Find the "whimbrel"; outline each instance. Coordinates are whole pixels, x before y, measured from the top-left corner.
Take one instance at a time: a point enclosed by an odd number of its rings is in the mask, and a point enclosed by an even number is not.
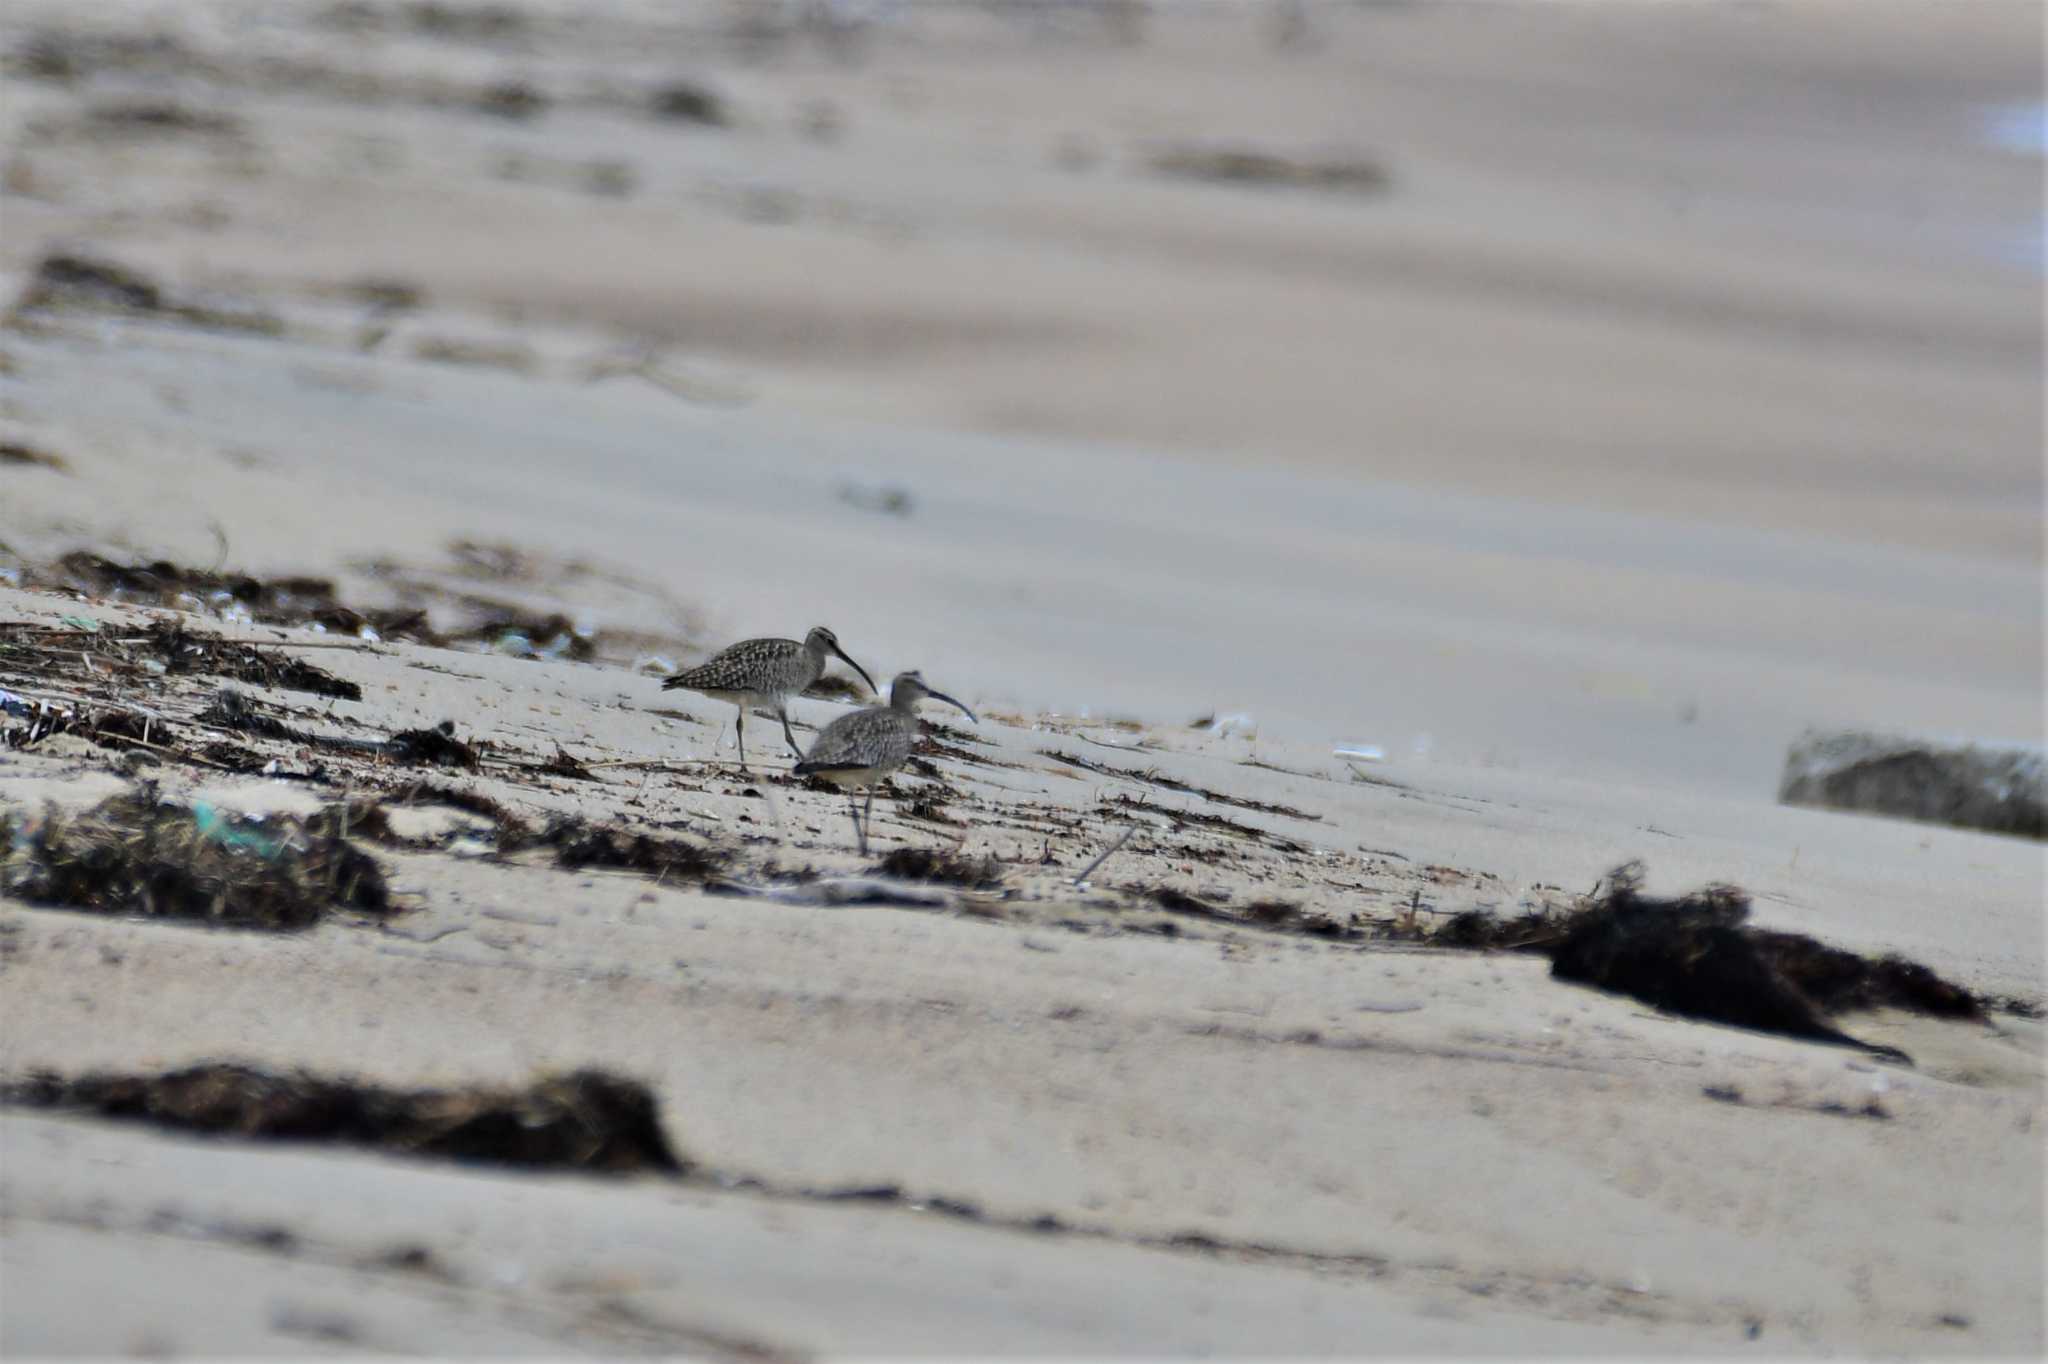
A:
[[[786,704],[823,674],[829,654],[848,662],[874,692],[873,679],[841,649],[834,633],[825,626],[814,627],[803,641],[779,638],[749,639],[729,646],[698,666],[663,680],[663,689],[689,689],[738,707],[737,736],[740,769],[746,771],[744,751],[744,718],[750,708],[758,707],[772,711],[780,720],[792,754],[803,757],[791,730]]]
[[[960,701],[930,688],[916,670],[899,674],[892,682],[889,704],[862,709],[836,718],[819,733],[809,752],[793,769],[797,775],[814,775],[847,791],[861,856],[866,856],[865,820],[871,811],[874,787],[909,758],[919,733],[916,704],[929,697],[955,706],[978,724],[976,715]],[[868,787],[865,807],[854,811],[852,791],[859,786]]]

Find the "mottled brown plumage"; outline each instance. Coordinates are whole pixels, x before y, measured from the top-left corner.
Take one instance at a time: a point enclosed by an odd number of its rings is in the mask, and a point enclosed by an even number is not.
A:
[[[921,728],[914,709],[922,699],[937,699],[957,707],[978,724],[978,717],[960,701],[930,688],[916,671],[899,674],[892,682],[889,705],[866,708],[837,718],[821,731],[809,751],[793,770],[799,775],[815,776],[848,791],[851,811],[853,789],[867,787],[865,807],[853,813],[860,854],[866,855],[865,821],[871,810],[874,786],[903,764],[912,753]]]
[[[694,690],[714,699],[730,702],[738,708],[737,737],[740,769],[745,770],[744,719],[748,709],[757,707],[771,711],[780,719],[792,754],[803,756],[792,734],[787,711],[788,702],[823,675],[828,656],[837,656],[859,673],[871,691],[875,690],[871,677],[842,650],[832,630],[821,626],[813,628],[803,641],[779,638],[749,639],[727,647],[701,665],[665,679],[662,688]]]

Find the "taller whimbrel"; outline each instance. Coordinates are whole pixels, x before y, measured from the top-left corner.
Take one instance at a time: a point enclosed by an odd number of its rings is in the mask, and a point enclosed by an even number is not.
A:
[[[876,689],[870,676],[842,650],[833,631],[817,625],[802,642],[780,638],[749,639],[727,647],[702,664],[663,680],[663,689],[689,689],[738,707],[736,727],[740,769],[745,772],[744,717],[751,707],[771,710],[780,719],[790,751],[801,759],[803,754],[793,737],[786,704],[823,674],[828,655],[836,655],[860,674],[872,693]]]
[[[900,673],[892,682],[889,705],[865,708],[836,718],[819,733],[807,755],[794,768],[795,774],[816,776],[847,791],[861,856],[867,853],[865,821],[871,811],[874,787],[910,757],[921,727],[914,708],[927,697],[953,705],[978,724],[976,715],[960,701],[930,688],[918,671]],[[852,790],[861,786],[868,787],[865,805],[861,811],[852,811]]]

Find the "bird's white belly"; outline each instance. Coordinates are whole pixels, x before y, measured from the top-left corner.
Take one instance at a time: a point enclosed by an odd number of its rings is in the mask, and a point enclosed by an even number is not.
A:
[[[772,718],[779,707],[785,706],[791,694],[770,692],[721,690],[705,690],[701,694],[711,699],[763,712]]]

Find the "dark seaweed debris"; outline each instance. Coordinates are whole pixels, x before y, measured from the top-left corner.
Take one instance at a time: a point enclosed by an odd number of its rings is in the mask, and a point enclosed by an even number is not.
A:
[[[16,441],[0,441],[0,464],[17,464],[44,467],[60,472],[69,472],[69,464],[63,457]]]
[[[480,767],[481,759],[477,749],[456,737],[453,722],[445,720],[433,728],[410,729],[397,732],[384,742],[383,751],[396,761],[408,764],[451,767],[474,771]]]
[[[1159,172],[1177,177],[1221,183],[1302,188],[1364,193],[1384,191],[1391,183],[1390,173],[1378,163],[1357,157],[1297,158],[1244,147],[1181,146],[1162,151],[1153,158],[1152,165]]]
[[[453,721],[444,721],[433,727],[401,730],[382,740],[312,733],[289,726],[267,714],[250,698],[223,687],[198,717],[203,722],[259,738],[275,739],[333,752],[382,756],[400,764],[448,767],[476,772],[483,762],[479,748],[456,737]],[[536,769],[559,774],[563,769],[552,763]]]
[[[344,635],[361,635],[366,628],[386,637],[399,633],[417,611],[360,612],[343,604],[331,579],[296,574],[264,579],[249,574],[197,569],[162,560],[121,563],[91,551],[74,551],[30,575],[32,585],[66,589],[127,604],[187,610],[234,610],[261,624],[317,627]]]
[[[597,657],[602,638],[561,612],[542,613],[496,599],[464,593],[453,594],[406,581],[398,585],[413,593],[446,597],[463,613],[462,623],[445,631],[434,626],[425,607],[416,602],[381,608],[360,608],[343,602],[332,579],[294,574],[266,579],[243,573],[197,569],[164,560],[124,563],[81,549],[45,566],[31,567],[24,580],[31,587],[60,589],[126,604],[229,615],[268,625],[314,627],[330,633],[375,640],[404,641],[435,647],[467,646],[520,657],[587,661]],[[461,568],[474,574],[478,555],[508,552],[505,548],[458,541],[450,549]],[[389,578],[396,570],[380,564],[375,571]],[[512,577],[510,570],[481,576]]]
[[[1359,939],[1365,936],[1365,928],[1356,915],[1347,922],[1338,920],[1332,916],[1303,910],[1299,905],[1279,900],[1265,900],[1249,904],[1243,912],[1246,919],[1261,926],[1335,940]]]
[[[231,688],[222,687],[197,717],[202,722],[257,737],[306,743],[308,736],[268,714],[254,700]]]
[[[1672,1013],[1858,1049],[1900,1060],[1910,1060],[1894,1049],[1861,1042],[1830,1025],[1821,1006],[1795,982],[1795,974],[1816,975],[1797,963],[1803,953],[1785,953],[1785,939],[1818,949],[1821,945],[1794,935],[1760,934],[1743,926],[1751,909],[1748,896],[1734,886],[1714,885],[1672,900],[1641,895],[1642,867],[1632,862],[1609,874],[1606,892],[1570,915],[1565,932],[1551,949],[1553,976],[1624,994]],[[1842,973],[1850,954],[1822,948],[1833,972]],[[1857,996],[1843,984],[1829,989],[1828,997],[1847,1001]],[[1870,964],[1857,957],[1867,981]]]
[[[1511,918],[1502,918],[1483,910],[1467,910],[1452,915],[1439,924],[1429,927],[1416,926],[1411,932],[1394,931],[1386,935],[1445,947],[1534,951],[1547,951],[1564,932],[1560,916],[1539,910]]]
[[[247,131],[243,122],[231,114],[190,108],[173,100],[140,98],[119,100],[91,107],[84,115],[84,126],[88,132],[126,136],[179,134],[229,138],[241,137]]]
[[[182,620],[162,619],[134,630],[56,628],[24,622],[0,623],[0,666],[15,665],[23,675],[47,677],[75,670],[81,655],[90,655],[97,671],[122,673],[139,682],[152,673],[220,676],[268,687],[292,689],[344,700],[361,699],[360,686],[281,651],[223,639],[187,626]]]
[[[1592,894],[1568,909],[1542,908],[1506,919],[1484,910],[1466,910],[1431,928],[1418,922],[1416,909],[1379,929],[1379,936],[1443,947],[1526,951],[1551,957],[1553,977],[1624,994],[1671,1013],[1862,1050],[1910,1064],[1910,1058],[1892,1048],[1862,1042],[1832,1026],[1830,1015],[1889,1008],[1948,1018],[1982,1020],[1994,1003],[1946,980],[1925,966],[1894,954],[1873,959],[1800,935],[1748,926],[1751,900],[1739,887],[1716,884],[1670,900],[1642,895],[1643,866],[1633,861],[1610,872]]]
[[[876,874],[907,879],[962,886],[973,889],[992,889],[1001,885],[1002,865],[993,858],[973,858],[950,852],[907,846],[894,849],[875,866]]]
[[[1200,898],[1169,886],[1162,886],[1145,893],[1134,887],[1125,888],[1146,895],[1162,908],[1174,913],[1225,923],[1239,923],[1238,918]]]
[[[1322,816],[1288,806],[1258,801],[1196,786],[1165,775],[1154,769],[1141,772],[1094,761],[1075,754],[1054,750],[1045,750],[1043,755],[1064,764],[1100,774],[1143,783],[1179,793],[1193,795],[1217,804],[1309,822],[1321,822]]]
[[[582,781],[598,781],[597,775],[581,761],[568,752],[563,746],[557,743],[554,756],[534,769],[542,774]]]
[[[164,308],[164,293],[155,283],[139,273],[112,263],[58,252],[42,259],[28,287],[17,301],[17,310],[58,309],[111,310],[148,313]]]
[[[526,120],[545,112],[551,102],[545,94],[528,83],[520,81],[508,81],[491,85],[478,92],[474,100],[475,107],[482,112],[511,120]]]
[[[262,686],[302,691],[321,696],[345,700],[360,700],[361,686],[286,653],[267,648],[234,642],[193,630],[175,619],[155,621],[144,633],[168,672],[223,676]]]
[[[317,822],[282,816],[259,819],[224,812],[202,801],[190,806],[158,801],[145,790],[114,796],[85,811],[69,812],[50,806],[39,815],[17,810],[0,814],[0,890],[32,903],[112,914],[137,914],[272,931],[302,930],[341,910],[387,916],[395,910],[376,861]]]
[[[388,797],[391,803],[401,806],[432,804],[444,805],[489,819],[502,830],[526,831],[525,823],[501,802],[483,793],[424,781],[413,781],[397,789]]]
[[[1925,966],[1892,953],[1873,960],[1802,935],[1761,929],[1747,929],[1754,943],[1782,974],[1827,1013],[1839,1013],[1893,1007],[1934,1016],[1982,1020],[1985,1003],[1972,993],[1943,979]]]
[[[696,84],[675,82],[654,90],[649,102],[650,110],[659,118],[718,127],[724,127],[729,121],[723,100],[714,92]]]
[[[80,312],[174,319],[202,327],[277,335],[283,331],[283,323],[276,316],[255,310],[222,308],[177,300],[141,272],[110,262],[62,252],[43,257],[12,309],[11,319],[34,313]],[[173,116],[164,108],[154,114],[142,109],[126,126],[130,132],[153,117],[167,119]],[[160,121],[154,126],[163,131],[170,126]]]
[[[1259,842],[1280,851],[1290,853],[1307,853],[1307,846],[1296,841],[1225,817],[1195,810],[1176,809],[1136,796],[1120,794],[1103,800],[1102,805],[1114,807],[1120,820],[1133,811],[1160,815],[1170,820],[1174,828],[1196,827],[1210,830],[1235,838]]]
[[[687,1168],[661,1129],[656,1099],[644,1085],[592,1068],[541,1080],[520,1089],[473,1087],[405,1091],[296,1072],[276,1072],[237,1063],[205,1063],[155,1075],[91,1074],[68,1080],[47,1072],[0,1087],[0,1098],[9,1104],[80,1111],[98,1116],[249,1139],[339,1143],[413,1155],[525,1168],[566,1168],[601,1173],[684,1172]]]
[[[501,830],[500,852],[510,852],[529,845],[553,849],[556,865],[566,870],[597,868],[640,871],[664,878],[706,879],[720,872],[725,859],[713,849],[681,839],[663,837],[594,824],[576,817],[559,817],[536,834],[528,830]]]
[[[1170,913],[1238,926],[1255,927],[1335,940],[1353,940],[1365,937],[1365,929],[1356,915],[1346,922],[1324,914],[1305,911],[1298,905],[1276,900],[1256,901],[1237,913],[1170,886],[1159,886],[1149,890],[1127,885],[1126,891],[1149,899]]]

